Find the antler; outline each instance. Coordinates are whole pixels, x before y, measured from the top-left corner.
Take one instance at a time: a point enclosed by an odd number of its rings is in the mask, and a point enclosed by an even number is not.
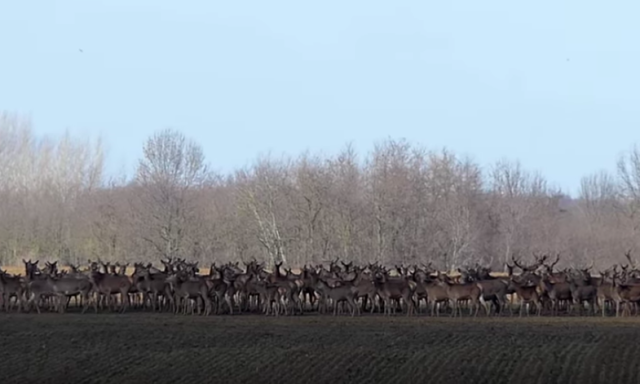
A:
[[[589,267],[585,268],[585,271],[590,271],[594,266],[595,262],[593,260]]]
[[[525,266],[521,264],[515,259],[513,255],[510,257],[515,265],[516,266],[526,272],[530,272],[535,270],[538,266],[537,264],[532,266]]]
[[[538,264],[538,266],[542,266],[548,259],[548,254],[544,254],[541,258],[537,260]]]
[[[625,252],[625,256],[632,268],[632,269],[636,269],[636,265],[634,261],[631,258],[631,250],[627,250],[629,251]]]

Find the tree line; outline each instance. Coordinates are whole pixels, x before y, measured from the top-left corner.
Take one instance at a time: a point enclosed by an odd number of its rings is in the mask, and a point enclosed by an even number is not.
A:
[[[349,144],[334,156],[323,156],[306,152],[294,157],[258,156],[251,165],[223,174],[211,171],[201,146],[178,131],[169,129],[157,131],[146,141],[134,175],[112,178],[105,175],[105,152],[101,141],[79,140],[67,134],[57,139],[36,135],[28,119],[5,112],[0,117],[0,265],[19,264],[22,258],[45,258],[77,263],[93,259],[120,261],[151,260],[175,256],[206,262],[260,259],[270,263],[282,261],[291,266],[324,263],[335,259],[392,264],[418,264],[428,261],[447,269],[478,262],[499,268],[513,257],[526,258],[535,253],[560,253],[564,263],[605,265],[623,261],[624,252],[637,247],[640,218],[640,152],[635,147],[618,159],[616,173],[599,172],[583,177],[578,197],[571,198],[552,186],[541,174],[528,171],[517,161],[502,160],[485,169],[470,159],[445,150],[430,150],[405,140],[389,139],[376,145],[368,154],[358,154]]]

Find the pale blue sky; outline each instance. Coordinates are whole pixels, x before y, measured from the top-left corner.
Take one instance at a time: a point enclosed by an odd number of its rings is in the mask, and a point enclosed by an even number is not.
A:
[[[74,134],[89,136],[103,135],[110,147],[109,169],[133,168],[145,138],[156,130],[168,127],[179,129],[202,144],[212,165],[223,172],[244,165],[266,152],[296,154],[306,149],[334,153],[351,140],[362,154],[385,137],[404,138],[436,149],[444,146],[487,165],[503,157],[520,159],[525,167],[543,172],[550,181],[574,193],[583,174],[602,169],[614,169],[618,153],[629,149],[639,137],[640,2],[636,1],[307,1],[177,1],[173,0],[3,1],[0,6],[0,109],[31,115],[37,132],[58,134],[68,128]]]

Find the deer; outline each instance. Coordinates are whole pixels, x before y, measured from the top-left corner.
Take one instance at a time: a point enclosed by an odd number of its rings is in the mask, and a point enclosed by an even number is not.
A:
[[[622,283],[616,285],[616,291],[620,298],[621,304],[623,307],[622,315],[631,315],[631,305],[636,305],[636,303],[640,301],[640,285],[634,284],[631,285]]]
[[[489,302],[493,303],[496,313],[500,313],[501,309],[506,305],[507,301],[506,297],[508,285],[508,283],[500,279],[491,276],[490,269],[479,267],[472,271],[467,272],[472,281],[474,281],[481,291],[482,298],[485,304]],[[485,307],[485,312],[490,315],[490,310],[486,304]]]
[[[308,303],[311,310],[313,310],[317,299],[315,287],[317,283],[317,275],[315,271],[306,265],[302,268],[302,273],[301,277],[303,282],[303,286],[301,290],[302,296],[303,305]]]
[[[462,315],[462,311],[459,305],[459,300],[469,300],[471,304],[470,310],[476,318],[477,317],[481,296],[481,289],[476,283],[452,283],[449,277],[444,274],[438,273],[438,284],[444,288],[448,298],[453,308],[452,317],[456,317],[459,311],[461,317]]]
[[[279,286],[268,281],[262,278],[258,275],[251,278],[256,280],[254,287],[260,295],[260,301],[262,304],[262,313],[268,316],[269,315],[279,316],[283,310],[282,308],[280,295]]]
[[[200,301],[202,301],[204,305],[204,316],[208,316],[210,314],[212,306],[209,297],[209,287],[204,281],[198,280],[193,280],[189,279],[189,274],[184,270],[170,276],[166,280],[174,293],[174,314],[178,314],[181,308],[183,314],[187,314],[188,300],[195,300],[198,308],[197,312],[200,314]],[[193,307],[191,307],[191,314],[195,314]]]
[[[355,301],[356,295],[356,289],[353,284],[353,282],[345,282],[339,286],[335,287],[329,286],[326,282],[319,278],[315,288],[323,297],[323,302],[326,307],[326,299],[330,299],[333,303],[333,315],[337,317],[339,304],[342,302],[346,302],[351,309],[351,315],[355,316],[356,314],[360,315],[360,311]]]
[[[635,307],[634,308],[637,314],[637,303],[640,302],[640,282],[638,282],[633,272],[636,271],[635,263],[631,260],[630,251],[626,251],[625,256],[629,261],[632,267],[632,270],[628,270],[628,266],[621,266],[622,271],[620,273],[619,279],[615,278],[614,283],[615,290],[620,299],[620,305],[623,307],[622,316],[629,315],[631,314],[631,306]]]
[[[546,274],[543,275],[538,284],[540,292],[547,295],[551,303],[551,310],[553,316],[557,315],[559,307],[560,301],[573,301],[570,284],[565,281],[560,281],[552,276]]]
[[[615,306],[615,314],[617,318],[620,313],[620,309],[621,299],[619,293],[616,288],[616,272],[615,267],[611,271],[599,272],[602,278],[597,286],[597,304],[600,308],[602,313],[602,317],[606,317],[606,303],[611,301]]]
[[[268,283],[278,286],[279,296],[286,314],[290,309],[292,314],[295,314],[296,308],[301,315],[303,312],[302,303],[299,296],[300,292],[301,282],[291,280],[285,275],[281,274],[280,269],[283,263],[279,262],[280,263],[275,263],[274,274],[263,274]]]
[[[51,276],[38,268],[39,259],[34,262],[30,260],[23,260],[25,267],[25,284],[24,295],[25,301],[23,308],[27,311],[29,311],[32,305],[35,305],[37,313],[41,313],[40,307],[42,303],[48,303],[49,308],[56,305],[52,301],[56,296]]]
[[[243,310],[248,310],[251,306],[252,298],[256,298],[258,302],[256,306],[260,307],[259,300],[260,295],[255,286],[255,275],[264,268],[264,264],[259,264],[255,259],[248,263],[244,263],[246,268],[244,273],[237,273],[234,282],[234,287],[238,294],[240,309]],[[215,274],[217,268],[213,262],[210,267],[210,275]]]
[[[537,316],[540,316],[542,311],[542,303],[538,291],[538,287],[534,285],[524,285],[517,281],[514,276],[510,276],[509,288],[514,290],[517,295],[519,302],[519,316],[522,317],[523,310],[530,304],[534,304],[536,308]],[[527,315],[528,317],[531,311],[527,310]]]
[[[416,312],[416,307],[413,296],[416,283],[405,278],[390,278],[386,272],[378,272],[372,281],[376,289],[378,295],[381,299],[384,305],[384,315],[390,315],[393,307],[391,302],[398,302],[402,299],[407,307],[407,316],[410,316]]]
[[[233,270],[222,267],[216,267],[215,264],[212,264],[208,278],[205,280],[208,286],[209,292],[214,295],[216,305],[215,314],[221,313],[223,302],[228,306],[230,315],[234,313],[234,306],[232,296],[235,285],[236,278]],[[249,275],[249,280],[253,279],[254,275]]]
[[[570,289],[573,302],[573,307],[578,307],[579,313],[582,313],[583,306],[581,305],[585,302],[589,303],[591,311],[595,313],[597,298],[597,286],[592,283],[592,278],[589,272],[590,268],[578,269],[572,273],[568,274],[567,279]]]
[[[134,271],[132,275],[133,284],[143,295],[143,306],[148,302],[153,312],[154,311],[159,310],[162,305],[159,303],[159,299],[173,301],[169,285],[166,281],[168,275],[164,273],[151,273],[149,266],[145,267],[143,264],[134,265]]]
[[[92,283],[87,277],[64,276],[56,278],[48,276],[53,288],[53,291],[58,300],[58,311],[63,314],[71,297],[81,296],[82,306],[82,313],[85,313],[89,305],[90,300],[89,296],[92,289]]]
[[[112,295],[116,294],[120,294],[121,298],[121,312],[124,313],[130,304],[129,293],[133,285],[133,278],[126,276],[120,276],[108,273],[103,273],[93,269],[89,278],[93,286],[93,290],[96,295],[101,295],[106,299],[108,307],[113,308],[111,304],[112,300]],[[98,311],[98,303],[97,296],[94,300],[94,308],[96,314]],[[109,269],[109,265],[104,265],[105,269]]]
[[[22,278],[18,276],[13,276],[0,269],[0,297],[2,301],[2,306],[1,308],[5,311],[10,311],[12,307],[11,303],[11,299],[15,298],[16,303],[18,311],[22,310],[21,309],[21,304],[20,299],[22,296],[24,291]]]
[[[450,299],[446,287],[439,283],[437,279],[425,282],[424,287],[426,291],[427,295],[427,304],[429,308],[430,316],[434,316],[439,317],[440,313],[440,305],[443,304],[449,303]]]

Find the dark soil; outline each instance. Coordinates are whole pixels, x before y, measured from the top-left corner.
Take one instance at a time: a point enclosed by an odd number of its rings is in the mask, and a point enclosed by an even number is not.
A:
[[[516,318],[448,319],[365,316],[360,318],[320,316],[273,318],[255,315],[198,317],[161,314],[132,313],[123,315],[109,314],[41,314],[0,314],[0,383],[332,383],[630,383],[640,383],[640,319],[562,318]]]

